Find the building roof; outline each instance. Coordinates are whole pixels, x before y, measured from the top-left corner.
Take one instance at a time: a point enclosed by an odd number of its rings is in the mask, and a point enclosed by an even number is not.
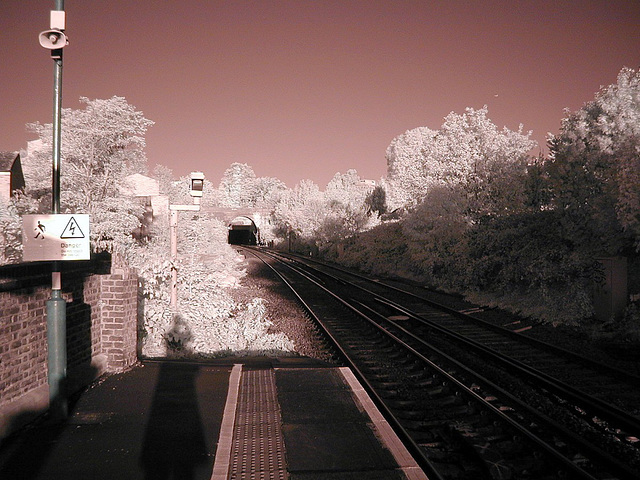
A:
[[[18,158],[19,154],[18,152],[8,152],[0,151],[0,172],[10,172],[16,159]]]
[[[159,185],[158,181],[149,177],[139,174],[134,174],[126,177],[122,190],[124,194],[136,196],[159,196]]]

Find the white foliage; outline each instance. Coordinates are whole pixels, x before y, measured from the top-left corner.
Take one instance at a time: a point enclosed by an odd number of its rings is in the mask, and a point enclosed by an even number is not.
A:
[[[233,163],[224,173],[219,185],[220,199],[221,206],[228,207],[236,207],[253,206],[253,201],[256,185],[256,176],[252,168],[248,164]]]
[[[235,251],[226,243],[227,229],[222,222],[191,212],[180,213],[178,234],[178,260],[169,258],[169,229],[167,216],[159,216],[154,219],[151,238],[143,244],[135,242],[131,233],[139,226],[144,206],[140,202],[123,194],[122,183],[129,174],[146,172],[145,144],[144,135],[153,122],[148,120],[121,96],[105,100],[80,99],[86,108],[79,110],[64,109],[62,113],[61,211],[91,214],[91,240],[94,251],[106,250],[114,253],[113,259],[123,259],[140,273],[143,354],[151,357],[192,354],[209,356],[227,353],[291,352],[294,346],[285,336],[267,332],[271,323],[265,316],[264,300],[257,299],[246,305],[237,305],[227,290],[237,286],[245,273]],[[29,201],[21,201],[21,212],[49,211],[51,176],[41,174],[51,171],[51,124],[32,124],[31,129],[40,135],[40,147],[31,150],[24,163]],[[234,164],[222,184],[227,186],[227,197],[241,198],[248,206],[269,199],[273,192],[284,189],[282,182],[272,179],[256,179],[249,166]],[[19,218],[13,204],[0,208],[0,260],[7,261],[19,253]],[[155,170],[163,193],[174,203],[191,203],[186,178],[174,183],[169,169],[160,167]],[[170,309],[170,282],[173,267],[178,271],[178,310]],[[204,205],[216,203],[218,194],[209,181],[205,181]]]
[[[150,357],[175,356],[193,356],[208,357],[232,354],[238,355],[292,352],[295,346],[283,335],[267,333],[271,322],[265,318],[264,300],[256,299],[247,305],[237,305],[227,290],[238,285],[245,273],[238,261],[238,253],[226,243],[227,228],[222,222],[204,215],[183,211],[178,222],[178,252],[179,260],[176,264],[178,279],[178,311],[172,311],[169,305],[171,268],[173,263],[167,259],[168,243],[165,238],[155,238],[145,249],[146,253],[131,260],[138,263],[141,275],[145,280],[145,337],[143,347],[143,354]],[[167,227],[168,221],[159,218],[155,228]]]
[[[517,133],[506,128],[500,130],[487,117],[487,107],[477,110],[468,107],[462,115],[451,112],[437,132],[424,127],[410,130],[393,140],[387,150],[389,197],[390,208],[414,207],[424,199],[431,188],[438,186],[463,187],[469,200],[469,208],[479,214],[496,213],[510,204],[520,188],[519,181],[525,174],[525,163],[528,152],[535,146],[535,142],[529,139],[530,133],[524,135],[521,125]]]
[[[131,233],[139,224],[138,218],[142,213],[142,206],[132,198],[121,194],[123,180],[132,173],[143,173],[146,168],[144,135],[153,122],[147,119],[123,98],[115,96],[107,100],[80,98],[86,108],[78,110],[63,109],[61,117],[61,212],[85,213],[91,215],[91,240],[94,251],[126,252],[132,245]],[[41,147],[30,154],[24,166],[28,193],[36,198],[51,190],[51,160],[52,124],[36,124],[29,125],[40,137]]]
[[[12,263],[16,263],[21,259],[22,253],[22,242],[21,235],[22,223],[16,207],[12,200],[6,201],[0,197],[0,264]]]
[[[322,223],[325,203],[322,193],[317,185],[310,180],[303,180],[296,185],[294,189],[282,191],[274,210],[274,215],[279,223],[284,225],[295,232],[304,237],[311,236]]]

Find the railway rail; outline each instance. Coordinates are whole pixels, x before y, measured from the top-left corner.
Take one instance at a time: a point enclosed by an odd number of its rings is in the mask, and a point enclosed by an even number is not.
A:
[[[265,262],[293,291],[314,320],[332,341],[344,362],[350,366],[431,479],[554,479],[558,478],[617,479],[640,478],[640,421],[639,410],[640,378],[599,364],[581,356],[483,321],[473,316],[438,305],[410,291],[304,258],[254,248],[244,250]]]

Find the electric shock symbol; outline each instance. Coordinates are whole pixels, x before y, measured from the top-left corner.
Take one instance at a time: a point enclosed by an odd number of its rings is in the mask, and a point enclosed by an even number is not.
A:
[[[65,228],[60,236],[61,239],[81,238],[85,238],[84,233],[83,233],[74,217],[71,217]]]

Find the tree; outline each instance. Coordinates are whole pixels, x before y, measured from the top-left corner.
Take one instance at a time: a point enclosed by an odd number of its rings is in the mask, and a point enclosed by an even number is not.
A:
[[[248,164],[234,163],[224,172],[218,188],[219,190],[221,206],[228,207],[247,207],[254,206],[256,183],[256,176],[252,168]]]
[[[335,200],[340,202],[353,208],[358,208],[362,206],[367,195],[372,187],[365,185],[355,169],[350,169],[344,174],[337,172],[327,185],[325,192],[325,197],[328,202]]]
[[[316,232],[319,241],[324,244],[344,241],[344,239],[363,230],[370,218],[366,210],[365,200],[372,189],[371,185],[363,182],[355,169],[350,169],[344,174],[337,172],[328,184],[324,193],[325,201],[325,218],[321,221],[321,226]]]
[[[6,200],[0,195],[0,264],[16,263],[20,260],[22,251],[21,230],[21,223],[17,208],[13,199]]]
[[[170,168],[160,164],[157,164],[154,168],[152,172],[152,176],[158,183],[159,187],[159,191],[161,195],[165,195],[170,198],[172,194],[175,184],[173,171]]]
[[[329,245],[343,242],[345,239],[362,231],[367,223],[369,218],[362,207],[355,207],[347,203],[343,203],[336,200],[331,200],[325,204],[325,217],[314,233],[317,238],[317,242],[323,245]]]
[[[391,209],[415,204],[418,199],[423,197],[430,186],[429,182],[431,178],[430,167],[423,153],[423,146],[434,139],[436,132],[426,127],[419,127],[408,131],[392,140],[386,151],[388,184],[390,192],[389,199]]]
[[[366,197],[364,203],[367,214],[371,216],[374,212],[377,213],[378,218],[379,217],[387,212],[386,197],[386,193],[385,189],[381,185],[377,185]]]
[[[191,183],[191,176],[183,176],[177,180],[173,179],[173,175],[172,170],[158,164],[153,172],[153,176],[159,183],[159,188],[161,195],[167,196],[171,204],[193,204],[193,198],[190,193]],[[205,177],[203,188],[203,195],[200,200],[200,204],[204,207],[211,206],[215,206],[219,204],[219,192],[209,180]]]
[[[464,114],[449,113],[438,132],[422,127],[409,131],[394,140],[387,149],[388,174],[392,195],[392,208],[403,206],[414,207],[425,198],[430,188],[437,186],[462,187],[468,201],[468,210],[475,216],[488,215],[498,215],[522,204],[522,183],[526,175],[527,153],[535,146],[535,142],[529,139],[530,134],[523,134],[521,125],[516,133],[504,127],[501,131],[487,117],[488,110],[486,106],[478,110],[467,108]]]
[[[318,185],[310,180],[302,180],[291,190],[285,190],[280,193],[279,197],[274,209],[274,215],[275,221],[280,227],[281,235],[286,236],[291,230],[303,237],[311,237],[320,225],[324,218],[325,206],[324,197],[320,191]]]
[[[455,281],[459,282],[460,272],[464,270],[465,235],[473,226],[466,212],[468,204],[465,191],[459,186],[440,185],[431,187],[424,201],[415,207],[401,222],[403,236],[407,246],[406,254],[411,260],[413,271],[426,279],[428,283],[443,288],[455,288]]]
[[[281,181],[276,178],[266,177],[256,177],[252,167],[247,164],[233,163],[224,173],[218,188],[219,202],[221,206],[234,208],[245,207],[273,208],[277,200],[278,194],[286,189],[286,185]]]
[[[286,185],[283,182],[276,178],[268,177],[258,177],[255,182],[255,186],[253,192],[254,196],[252,200],[253,204],[257,207],[264,208],[273,208],[277,200],[279,193],[287,189]]]
[[[634,238],[636,249],[640,249],[640,73],[624,67],[620,72],[616,83],[600,90],[594,99],[562,121],[560,133],[550,139],[551,158],[547,166],[555,206],[565,213],[566,224],[573,228],[576,242],[588,244],[609,254],[615,254],[623,247],[629,238]]]
[[[536,157],[530,158],[527,165],[524,187],[525,200],[524,211],[539,211],[549,208],[551,195],[549,183],[545,165],[547,158],[541,153]]]
[[[153,122],[147,119],[123,98],[115,96],[107,100],[80,98],[86,108],[78,110],[63,109],[61,117],[61,212],[86,213],[91,215],[91,240],[95,250],[125,250],[132,242],[131,233],[138,225],[143,206],[121,193],[124,180],[129,174],[146,172],[145,142],[144,135]],[[25,169],[30,168],[32,172],[51,172],[51,158],[52,124],[30,124],[31,129],[38,134],[42,143],[42,148],[29,158]],[[27,188],[27,194],[45,199],[47,191],[50,199],[51,175],[28,176],[31,181]],[[40,210],[49,209],[43,203]]]

